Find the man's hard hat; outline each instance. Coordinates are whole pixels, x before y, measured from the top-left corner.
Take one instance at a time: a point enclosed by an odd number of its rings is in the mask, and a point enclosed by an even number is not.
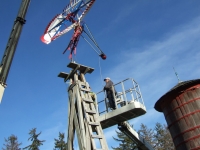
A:
[[[109,80],[111,79],[108,77],[107,76],[104,80],[104,81],[108,79]]]

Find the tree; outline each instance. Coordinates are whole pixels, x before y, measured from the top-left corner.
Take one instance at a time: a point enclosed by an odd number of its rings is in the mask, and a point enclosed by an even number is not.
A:
[[[67,144],[64,140],[64,136],[65,138],[64,133],[60,133],[59,131],[59,139],[54,139],[55,141],[55,148],[54,146],[55,149],[53,150],[67,150]]]
[[[6,147],[1,149],[3,150],[18,150],[22,149],[18,147],[22,144],[20,143],[18,143],[17,136],[13,135],[12,134],[9,138],[8,136],[8,139],[5,139],[6,144],[3,145]]]
[[[150,145],[152,145],[153,148],[154,146],[155,148],[156,144],[154,140],[154,131],[153,130],[148,128],[146,125],[142,124],[141,123],[140,130],[138,132],[140,136],[146,140]]]
[[[159,150],[175,150],[174,144],[168,129],[167,129],[166,125],[161,125],[160,123],[156,123],[155,130],[154,138],[156,142],[156,149]]]
[[[136,146],[130,138],[123,133],[121,132],[116,131],[117,135],[118,138],[113,137],[114,140],[119,142],[119,146],[116,148],[112,147],[113,149],[114,150],[136,150],[137,149]]]
[[[32,141],[32,144],[22,149],[35,150],[39,150],[39,147],[44,144],[42,143],[46,141],[44,140],[39,140],[38,137],[41,133],[41,132],[37,134],[36,133],[36,128],[33,128],[32,131],[31,129],[29,133],[30,137],[31,138],[27,139]]]
[[[167,125],[162,125],[159,123],[157,123],[154,129],[149,129],[146,125],[142,124],[141,123],[140,129],[138,132],[140,136],[144,138],[155,150],[175,150],[174,144],[168,129],[166,126]],[[119,142],[119,146],[115,148],[112,149],[117,150],[137,150],[137,146],[135,146],[134,141],[130,140],[126,135],[121,132],[116,131],[117,135],[118,138],[114,138],[113,136],[114,140],[115,140]]]

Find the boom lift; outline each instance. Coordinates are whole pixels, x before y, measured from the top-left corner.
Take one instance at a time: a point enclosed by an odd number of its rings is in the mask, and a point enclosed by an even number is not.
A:
[[[114,110],[109,109],[109,104],[105,94],[104,99],[105,100],[101,100],[98,104],[104,102],[106,106],[106,110],[102,111],[100,109],[100,114],[99,118],[103,129],[118,124],[118,129],[130,138],[137,146],[139,150],[154,150],[152,146],[141,136],[131,127],[127,121],[127,120],[138,117],[146,113],[146,109],[143,101],[139,86],[135,80],[131,78],[128,78],[118,83],[113,86],[113,92],[115,88],[118,92],[117,95],[113,95],[113,96],[115,100],[115,105],[116,105],[118,109]],[[96,94],[104,93],[101,91]]]

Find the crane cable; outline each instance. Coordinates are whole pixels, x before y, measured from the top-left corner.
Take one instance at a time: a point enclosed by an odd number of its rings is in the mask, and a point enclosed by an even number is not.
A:
[[[99,58],[99,63],[100,73],[100,77],[102,85],[103,87],[103,83],[102,72],[100,60],[100,56]],[[86,38],[81,35],[81,36],[91,47],[98,55],[98,52],[96,50],[92,45]]]
[[[95,52],[99,55],[98,51],[94,48],[90,42],[82,35],[81,36],[91,47]]]
[[[83,31],[89,38],[99,50],[102,54],[103,52],[100,48],[96,41],[95,41],[94,37],[89,29],[89,28],[85,22],[84,24],[86,27],[89,33],[89,35],[84,29]]]
[[[86,23],[84,23],[89,33],[89,35],[84,29],[83,31],[89,38],[99,50],[102,54],[103,53],[99,46],[98,45],[93,36]],[[81,36],[91,47],[99,56],[100,54],[98,52],[88,40],[82,35]],[[99,59],[99,64],[100,74],[100,78],[102,85],[103,88],[103,81],[102,72],[100,60],[100,56]]]

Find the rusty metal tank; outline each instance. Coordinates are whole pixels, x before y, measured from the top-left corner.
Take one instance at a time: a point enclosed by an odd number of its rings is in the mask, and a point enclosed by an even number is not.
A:
[[[178,84],[165,94],[157,101],[155,105],[155,109],[160,112],[163,112],[167,123],[168,124],[168,128],[172,137],[176,150],[200,150],[200,79],[195,79],[197,80],[191,80],[178,83]]]

